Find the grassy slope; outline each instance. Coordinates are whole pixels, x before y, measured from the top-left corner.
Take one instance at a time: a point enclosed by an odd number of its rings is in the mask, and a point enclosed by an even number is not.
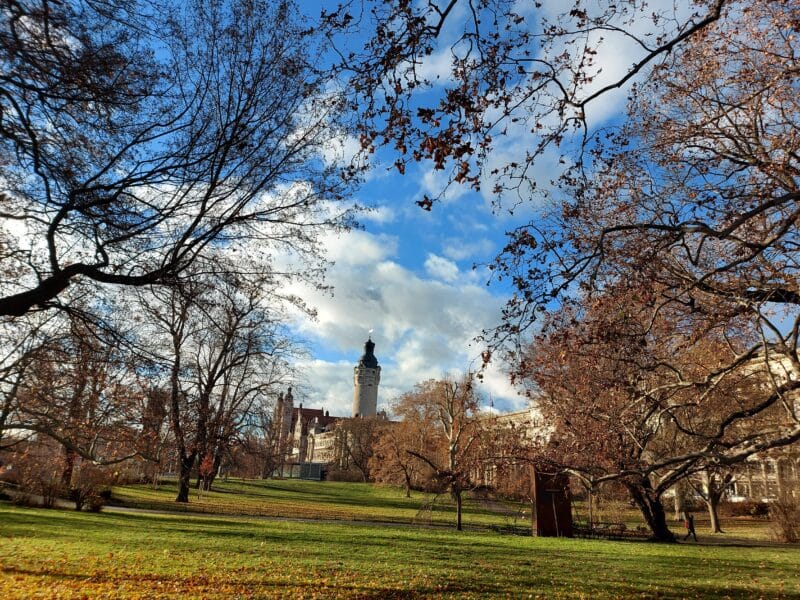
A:
[[[410,523],[431,523],[452,525],[455,521],[454,506],[446,494],[436,499],[433,511],[420,511],[421,507],[432,499],[432,495],[415,492],[411,498],[406,498],[402,490],[395,487],[354,483],[320,482],[297,480],[231,480],[216,483],[213,490],[199,499],[193,489],[189,505],[175,503],[176,489],[174,481],[168,481],[157,490],[143,485],[115,487],[114,494],[115,502],[127,506],[172,511],[184,511],[217,514]],[[530,507],[512,503],[492,503],[490,511],[485,503],[467,500],[464,509],[464,522],[467,527],[478,526],[504,527],[510,525],[527,529],[531,523],[519,515],[523,509],[529,517]],[[726,540],[733,538],[740,542],[770,540],[768,522],[760,520],[723,518],[722,524],[727,534],[721,537]],[[603,509],[595,513],[596,520],[613,522],[623,521],[631,528],[644,524],[640,513],[626,505],[615,503],[605,503]],[[698,535],[707,540],[709,523],[706,514],[699,512],[695,515]],[[586,518],[586,510],[577,503],[577,517]],[[673,524],[675,533],[684,534],[682,524]]]
[[[175,481],[167,482],[156,490],[146,485],[114,487],[114,502],[128,506],[166,510],[184,510],[207,513],[366,521],[409,522],[413,521],[443,523],[453,523],[455,519],[454,507],[446,494],[436,499],[433,511],[420,513],[420,507],[434,499],[432,495],[415,492],[410,499],[398,488],[368,484],[290,480],[233,480],[215,483],[213,490],[198,498],[196,491],[192,492],[189,505],[179,505],[174,502],[176,494]],[[502,525],[513,522],[520,507],[514,504],[494,505],[495,509],[506,509],[510,516],[498,514],[475,502],[466,501],[464,523],[482,525]]]
[[[95,514],[15,508],[0,502],[0,598],[57,597],[113,597],[136,598],[171,597],[235,598],[240,597],[357,597],[364,598],[459,597],[673,597],[800,598],[800,550],[786,547],[724,547],[530,538],[483,533],[371,525],[264,521],[218,516],[101,513]]]

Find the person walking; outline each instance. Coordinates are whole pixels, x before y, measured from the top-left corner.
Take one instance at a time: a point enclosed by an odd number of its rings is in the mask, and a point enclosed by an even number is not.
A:
[[[684,523],[687,533],[683,540],[685,541],[688,539],[690,535],[693,536],[695,542],[698,541],[695,530],[693,514],[686,512],[684,514],[685,518]]]

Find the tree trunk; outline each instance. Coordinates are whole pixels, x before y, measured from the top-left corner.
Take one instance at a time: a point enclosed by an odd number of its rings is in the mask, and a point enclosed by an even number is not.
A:
[[[683,481],[679,481],[674,487],[674,520],[678,522],[682,521],[686,508],[685,486]]]
[[[176,502],[189,503],[189,495],[191,472],[194,463],[195,455],[194,453],[187,456],[182,456],[180,462],[180,470],[178,484],[178,494],[176,498]]]
[[[654,540],[662,542],[675,542],[675,535],[670,531],[666,521],[665,511],[659,495],[655,493],[649,482],[645,480],[644,483],[626,483],[625,485],[642,514],[653,535]]]
[[[706,469],[702,495],[708,510],[712,533],[723,533],[719,519],[718,512],[718,507],[722,497],[725,492],[732,483],[734,479],[732,473],[728,473],[724,478],[719,479],[718,474]]]
[[[213,484],[221,469],[224,452],[222,448],[218,446],[215,452],[213,462],[212,470],[210,474],[206,477],[206,489],[209,490]]]
[[[221,470],[222,456],[219,452],[215,455],[214,459],[211,473],[207,477],[207,488],[205,489],[210,489],[219,474]]]
[[[456,501],[457,521],[457,530],[460,531],[462,530],[462,494],[460,490],[453,492]]]
[[[61,475],[61,482],[64,487],[68,489],[70,487],[75,463],[78,455],[72,450],[65,447],[64,450],[64,468]]]
[[[720,498],[718,494],[710,494],[706,502],[707,507],[710,519],[710,524],[712,533],[724,533],[721,527],[718,514],[718,506]]]

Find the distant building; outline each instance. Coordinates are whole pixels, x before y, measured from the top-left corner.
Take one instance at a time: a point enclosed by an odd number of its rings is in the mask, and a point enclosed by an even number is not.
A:
[[[294,432],[293,437],[295,442],[292,454],[293,462],[303,463],[312,462],[329,462],[329,457],[325,455],[325,445],[320,438],[324,439],[324,435],[333,431],[335,424],[341,419],[337,417],[330,417],[329,412],[322,409],[304,409],[302,403],[296,410],[293,416]]]
[[[338,422],[348,417],[330,416],[329,412],[322,409],[304,408],[302,404],[295,408],[291,387],[285,395],[279,395],[274,411],[273,422],[280,447],[286,449],[286,465],[306,465],[313,462],[319,465],[338,464],[342,459],[343,440],[337,436],[335,429]],[[354,368],[354,388],[352,408],[352,418],[366,418],[379,416],[377,412],[377,400],[381,368],[374,353],[375,344],[369,337],[364,346],[364,352]],[[278,472],[283,474],[306,473],[308,469],[289,468],[280,468]]]
[[[352,418],[367,417],[374,417],[377,413],[377,399],[381,368],[374,354],[375,345],[370,338],[365,342],[364,353],[354,369],[354,393],[352,411]]]

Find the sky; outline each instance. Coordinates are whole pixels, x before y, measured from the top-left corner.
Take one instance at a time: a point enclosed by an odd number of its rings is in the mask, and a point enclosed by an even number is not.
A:
[[[333,263],[326,282],[334,287],[333,295],[302,287],[293,290],[318,310],[315,321],[298,314],[291,328],[308,344],[310,357],[300,362],[296,402],[341,416],[350,415],[353,392],[353,369],[370,334],[376,345],[375,354],[382,368],[377,410],[389,409],[392,401],[416,383],[479,368],[482,347],[474,340],[480,333],[499,324],[501,309],[512,291],[507,283],[493,280],[484,266],[499,253],[505,242],[505,232],[531,219],[531,208],[510,214],[493,212],[490,197],[456,185],[429,213],[414,204],[425,194],[436,196],[445,180],[445,174],[425,164],[410,165],[402,176],[391,165],[394,159],[387,151],[379,151],[365,182],[352,200],[374,209],[360,216],[362,229],[324,239],[329,258]],[[480,386],[485,408],[505,412],[524,408],[528,402],[512,387],[502,365],[491,364]],[[629,38],[609,36],[598,58],[598,69],[603,69],[592,85],[599,86],[626,71],[638,54]],[[591,105],[587,116],[595,127],[611,121],[624,112],[627,90],[623,88]],[[442,33],[441,46],[422,67],[431,80],[445,82],[450,64],[449,43],[458,32],[455,27]],[[488,162],[500,163],[523,155],[531,142],[527,131],[514,131],[513,126]],[[554,151],[537,162],[535,176],[539,185],[547,186],[558,167],[559,156]],[[342,139],[338,144],[345,154],[355,146],[354,140]],[[304,10],[318,10],[319,3],[305,2]]]
[[[362,229],[326,237],[327,258],[333,262],[326,280],[334,289],[332,294],[304,287],[294,290],[318,311],[314,320],[297,316],[293,329],[310,344],[311,357],[298,365],[302,373],[301,395],[306,395],[305,406],[322,407],[337,415],[349,415],[353,392],[353,368],[363,352],[364,343],[370,335],[376,345],[375,354],[382,368],[378,408],[388,410],[391,401],[416,383],[479,368],[481,347],[473,339],[483,331],[496,325],[508,291],[496,283],[488,285],[489,273],[484,267],[472,265],[489,262],[500,249],[504,239],[503,221],[494,217],[477,194],[465,194],[425,212],[414,203],[426,189],[431,174],[421,171],[401,176],[378,165],[355,199],[375,209],[360,216]],[[509,385],[506,375],[496,368],[488,369],[482,387],[487,400],[501,410],[521,409],[526,403]]]

